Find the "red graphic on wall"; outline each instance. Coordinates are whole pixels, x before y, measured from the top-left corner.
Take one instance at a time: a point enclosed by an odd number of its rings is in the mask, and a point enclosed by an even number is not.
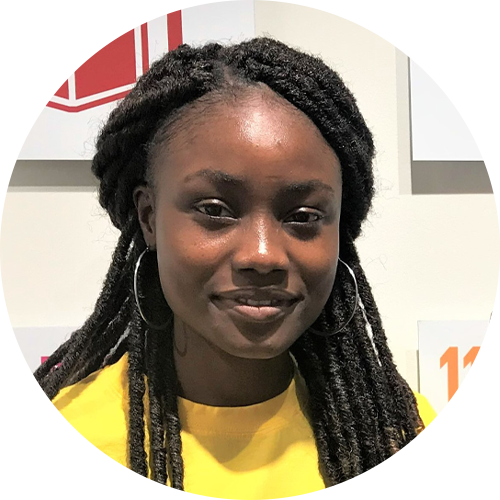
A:
[[[77,112],[88,109],[123,98],[133,87],[138,77],[148,70],[149,63],[148,23],[126,33],[107,45],[88,60],[61,86],[46,106],[68,112]],[[182,43],[182,20],[181,11],[166,15],[168,46],[168,50],[172,50]]]

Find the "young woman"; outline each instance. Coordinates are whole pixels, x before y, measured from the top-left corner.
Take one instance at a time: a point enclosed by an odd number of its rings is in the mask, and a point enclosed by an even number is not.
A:
[[[221,498],[274,498],[302,494],[342,482],[372,468],[402,448],[419,433],[432,413],[422,398],[418,412],[417,399],[394,366],[377,309],[354,246],[373,196],[373,141],[353,97],[337,74],[321,61],[267,38],[259,38],[226,48],[214,43],[197,49],[183,45],[154,64],[110,116],[98,139],[93,171],[100,181],[100,202],[121,234],[101,295],[89,320],[35,372],[36,379],[66,418],[98,448],[136,472],[178,489]]]

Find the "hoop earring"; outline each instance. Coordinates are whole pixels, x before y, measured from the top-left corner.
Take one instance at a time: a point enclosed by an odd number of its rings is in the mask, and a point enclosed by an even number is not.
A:
[[[317,335],[325,337],[329,337],[337,334],[341,332],[352,320],[357,309],[359,301],[358,284],[354,272],[348,264],[343,261],[339,258],[338,261],[346,267],[354,282],[355,296],[355,300],[352,309],[347,321],[342,325],[338,328],[332,332],[327,332],[314,329],[313,327],[309,327],[308,330]]]
[[[167,319],[167,321],[160,325],[156,325],[148,320],[145,316],[143,309],[141,308],[138,290],[138,278],[139,270],[143,256],[151,250],[148,246],[139,256],[136,263],[134,271],[134,275],[133,284],[135,300],[139,313],[144,322],[152,329],[157,330],[164,330],[171,322],[171,318]]]

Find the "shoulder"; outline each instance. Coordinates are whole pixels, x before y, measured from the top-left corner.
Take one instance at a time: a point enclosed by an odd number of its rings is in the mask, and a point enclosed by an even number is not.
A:
[[[98,370],[76,384],[63,388],[52,401],[61,413],[68,415],[77,410],[89,409],[96,403],[114,402],[118,399],[123,398],[126,387],[126,375],[127,357],[123,356],[117,363]]]
[[[61,419],[75,432],[83,438],[89,436],[104,435],[108,432],[115,436],[117,429],[126,425],[124,405],[127,401],[127,359],[124,355],[118,362],[93,373],[76,384],[63,388],[52,401],[52,408]]]

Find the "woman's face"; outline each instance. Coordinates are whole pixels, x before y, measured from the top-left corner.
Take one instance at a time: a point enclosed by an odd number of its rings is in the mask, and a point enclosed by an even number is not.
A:
[[[230,355],[250,359],[269,359],[284,353],[319,315],[332,289],[338,255],[341,200],[341,178],[339,161],[318,130],[306,116],[273,94],[254,91],[236,104],[214,104],[203,117],[186,121],[157,155],[154,167],[154,189],[140,188],[136,193],[136,201],[146,243],[157,250],[159,273],[163,291],[179,325]]]

